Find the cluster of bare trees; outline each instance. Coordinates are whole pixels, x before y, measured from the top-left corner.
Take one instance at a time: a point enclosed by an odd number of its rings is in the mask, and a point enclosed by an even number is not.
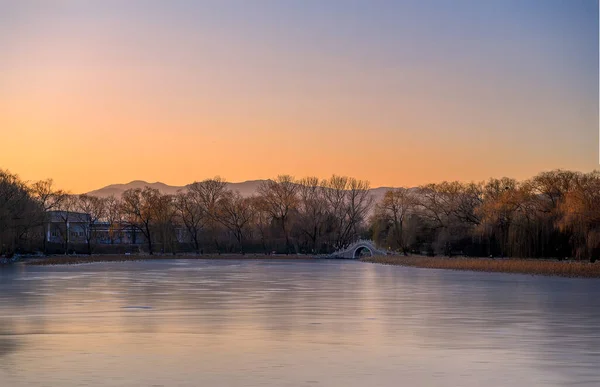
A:
[[[335,176],[328,180],[321,181],[316,178],[295,179],[287,174],[261,183],[255,196],[243,197],[239,192],[229,190],[225,181],[219,177],[199,182],[195,182],[175,195],[163,195],[157,190],[150,188],[127,190],[121,198],[121,222],[138,230],[143,234],[149,253],[155,252],[155,244],[160,245],[162,251],[176,251],[187,243],[187,250],[198,252],[250,251],[295,253],[299,252],[310,253],[326,252],[347,244],[366,230],[366,216],[371,204],[368,183],[351,178]]]
[[[262,182],[254,196],[245,197],[229,189],[223,178],[215,178],[193,183],[174,195],[166,195],[150,187],[126,190],[121,197],[100,198],[88,195],[73,195],[54,188],[51,179],[28,184],[9,172],[0,170],[0,255],[21,251],[46,251],[46,234],[49,222],[59,223],[64,251],[68,252],[72,243],[68,230],[69,224],[78,223],[87,253],[91,253],[101,240],[103,244],[116,245],[125,243],[142,246],[148,252],[234,252],[327,253],[344,247],[359,237],[374,239],[380,246],[405,253],[460,254],[475,256],[552,257],[571,257],[594,260],[600,253],[600,172],[584,173],[560,170],[545,172],[525,181],[504,178],[478,183],[444,182],[412,188],[389,189],[378,203],[373,203],[373,195],[367,182],[337,175],[324,180],[313,177],[298,179],[285,175]]]
[[[446,182],[426,185],[414,189],[401,188],[388,191],[381,203],[377,204],[371,227],[374,239],[382,245],[405,252],[414,251],[434,253],[525,257],[571,257],[594,260],[600,255],[600,173],[596,171],[589,173],[556,170],[542,173],[528,180],[520,182],[510,178],[494,179],[479,183]]]
[[[101,220],[104,216],[104,210],[107,200],[87,195],[72,195],[64,191],[55,189],[51,179],[39,181],[29,185],[20,180],[18,176],[7,171],[0,170],[0,255],[11,255],[17,251],[26,251],[31,252],[37,250],[46,251],[46,244],[45,231],[51,219],[49,214],[54,213],[63,230],[61,237],[64,241],[66,252],[69,243],[68,222],[76,220],[83,234],[89,251],[94,240],[94,232],[93,225]],[[85,221],[78,219],[73,219],[77,213],[86,214]]]
[[[228,189],[225,181],[218,177],[191,184],[174,195],[166,195],[153,188],[129,189],[119,197],[101,198],[84,194],[74,195],[53,188],[51,179],[27,185],[16,176],[2,171],[0,227],[1,255],[21,250],[46,250],[45,232],[52,221],[54,229],[58,227],[64,252],[74,251],[74,245],[69,228],[76,224],[87,246],[86,251],[91,254],[101,238],[104,244],[119,244],[124,243],[140,245],[151,254],[155,252],[238,252],[323,253],[345,246],[367,230],[367,216],[372,203],[367,182],[348,177],[334,176],[324,181],[313,177],[297,180],[290,176],[285,175],[263,182],[254,196],[244,197],[238,192]]]

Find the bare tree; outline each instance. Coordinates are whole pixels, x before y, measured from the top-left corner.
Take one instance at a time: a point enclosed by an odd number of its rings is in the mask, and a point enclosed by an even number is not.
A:
[[[358,180],[354,178],[350,178],[347,192],[348,196],[347,205],[348,222],[342,235],[344,239],[344,245],[350,242],[351,238],[355,238],[359,233],[358,227],[365,221],[367,215],[373,204],[373,198],[369,194],[370,185],[368,181]]]
[[[347,177],[334,175],[328,180],[322,182],[324,188],[324,194],[329,207],[330,216],[330,220],[333,224],[333,244],[336,249],[345,247],[355,239],[359,233],[358,227],[366,220],[366,217],[373,203],[373,199],[369,193],[369,182]]]
[[[218,220],[218,203],[225,193],[227,184],[225,180],[218,176],[217,177],[199,182],[192,183],[188,187],[191,197],[200,205],[203,215],[203,228],[209,235],[215,245],[218,253],[220,253],[219,237],[220,223]]]
[[[178,239],[176,235],[176,226],[175,222],[176,214],[176,209],[174,205],[175,198],[171,195],[161,195],[151,208],[154,213],[155,223],[155,229],[161,243],[161,252],[166,252],[168,251],[174,254],[176,251],[176,243]]]
[[[109,229],[108,230],[108,234],[110,241],[111,245],[114,244],[116,237],[122,236],[123,230],[123,223],[122,204],[120,200],[115,197],[116,196],[111,195],[105,199],[105,214]]]
[[[268,248],[268,241],[270,238],[271,216],[269,212],[266,208],[266,204],[261,197],[257,196],[253,196],[249,198],[250,205],[254,215],[252,219],[252,227],[257,230],[257,234],[259,235],[264,254],[268,254],[270,250]]]
[[[467,238],[471,237],[475,228],[480,222],[476,209],[481,204],[482,198],[481,184],[464,184],[456,182],[445,182],[420,186],[417,191],[419,214],[435,237],[433,244],[444,250],[445,254],[451,256],[454,245],[459,242],[465,243]]]
[[[580,180],[583,176],[578,172],[559,170],[543,172],[532,178],[529,182],[535,192],[546,200],[538,202],[541,204],[539,210],[543,212],[555,214],[563,198],[571,191],[577,188]]]
[[[179,219],[184,226],[194,246],[196,253],[200,254],[200,233],[203,228],[207,217],[201,201],[200,201],[196,191],[191,191],[179,191],[174,199],[174,205]]]
[[[41,225],[43,229],[43,252],[47,253],[47,246],[46,242],[50,232],[49,225],[48,211],[56,210],[59,206],[62,200],[66,198],[65,192],[54,188],[54,184],[52,179],[45,179],[47,180],[36,181],[31,187],[32,194],[42,208],[43,216],[41,219]]]
[[[64,251],[65,256],[69,251],[69,247],[71,240],[71,225],[72,221],[82,222],[80,218],[74,214],[76,203],[76,196],[62,191],[58,200],[58,205],[56,213],[62,224],[58,229],[63,241]]]
[[[311,252],[315,253],[318,249],[318,243],[324,231],[325,226],[329,213],[326,199],[324,194],[324,190],[318,178],[314,177],[302,178],[298,183],[298,215],[296,219],[295,225],[301,234],[309,240],[309,245]]]
[[[88,222],[81,224],[86,242],[89,256],[92,254],[92,245],[96,240],[97,224],[107,213],[106,199],[101,198],[84,194],[77,196],[75,202],[75,209],[80,212],[88,215]]]
[[[408,255],[408,240],[405,231],[405,226],[409,216],[414,212],[417,201],[414,192],[406,188],[402,187],[388,190],[385,194],[381,202],[376,207],[376,215],[390,225],[390,230],[393,235],[394,241],[397,247],[406,255]]]
[[[156,207],[159,203],[161,196],[160,192],[156,189],[151,188],[146,186],[144,189],[129,189],[124,192],[122,196],[122,201],[121,210],[128,225],[134,229],[140,231],[145,238],[148,247],[148,251],[151,256],[154,252],[153,247],[152,227],[156,221]]]
[[[54,188],[53,185],[54,184],[52,179],[48,179],[44,180],[38,181],[31,186],[31,190],[32,194],[36,199],[42,207],[45,212],[57,209],[61,202],[65,197],[65,192]]]
[[[222,198],[219,201],[217,218],[223,225],[233,233],[239,245],[241,253],[244,254],[244,245],[245,235],[254,215],[253,209],[251,206],[251,199],[247,198],[244,198],[237,192],[226,191]]]
[[[296,210],[298,199],[297,195],[298,187],[293,177],[288,175],[280,175],[274,180],[269,180],[262,182],[258,189],[258,191],[264,203],[264,208],[269,212],[271,216],[280,226],[285,239],[286,251],[289,255],[291,251],[290,234],[290,216],[292,212]]]
[[[342,233],[346,228],[348,213],[347,214],[346,195],[349,177],[333,175],[329,180],[324,180],[322,184],[324,188],[324,194],[328,207],[331,239],[334,249],[339,249],[345,247],[344,238]]]
[[[448,197],[439,189],[437,184],[429,184],[418,187],[418,204],[420,209],[420,213],[423,219],[427,220],[431,227],[435,229],[444,228],[449,226],[451,213],[451,207]]]

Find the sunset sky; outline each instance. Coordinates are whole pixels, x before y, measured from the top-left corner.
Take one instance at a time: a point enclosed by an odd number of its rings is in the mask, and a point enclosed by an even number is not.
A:
[[[469,181],[505,176],[525,179],[543,170],[561,168],[588,171],[598,167],[598,0],[413,0],[409,1],[349,0],[129,1],[117,0],[0,0],[0,166],[29,180],[53,177],[57,186],[77,193],[136,179],[178,185],[218,175],[232,181],[268,178],[284,173],[297,176],[343,174],[370,180],[372,186],[407,186],[452,179]]]

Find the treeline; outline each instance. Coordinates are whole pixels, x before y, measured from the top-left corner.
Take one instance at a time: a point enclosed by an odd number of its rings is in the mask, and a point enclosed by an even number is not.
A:
[[[339,175],[323,180],[311,177],[298,180],[286,175],[262,182],[254,196],[246,197],[228,189],[225,180],[218,178],[195,182],[175,195],[166,195],[149,187],[128,190],[120,197],[99,198],[87,195],[73,195],[54,189],[51,179],[28,184],[6,171],[0,171],[0,254],[46,250],[45,233],[49,211],[76,212],[88,214],[87,226],[83,227],[86,251],[92,253],[100,242],[99,233],[108,234],[108,245],[120,243],[123,233],[134,231],[142,237],[135,242],[143,245],[143,251],[168,253],[265,252],[318,254],[328,253],[344,247],[359,238],[371,238],[381,247],[404,253],[487,256],[578,258],[594,260],[600,254],[600,172],[583,173],[558,170],[542,173],[526,181],[504,178],[478,183],[445,182],[412,188],[389,189],[377,203],[367,182]],[[64,249],[69,252],[69,236],[65,232]]]
[[[589,173],[556,170],[542,173],[528,180],[520,182],[510,178],[494,179],[479,183],[446,182],[426,185],[413,189],[399,188],[388,191],[382,202],[378,204],[371,226],[371,232],[376,242],[407,253],[415,250],[448,255],[525,257],[540,258],[555,257],[561,259],[566,257],[595,260],[600,256],[600,173],[596,171]]]
[[[67,229],[67,224],[81,221],[75,212],[88,214],[88,222],[82,225],[86,244],[85,252],[91,253],[98,244],[101,235],[108,233],[108,244],[116,244],[123,240],[123,235],[133,233],[142,237],[128,238],[128,243],[142,244],[145,251],[151,254],[156,252],[167,253],[185,252],[208,253],[234,252],[295,253],[317,254],[330,252],[347,245],[360,236],[365,236],[367,216],[372,205],[368,182],[336,176],[324,181],[315,178],[295,179],[290,176],[280,176],[262,183],[254,196],[246,197],[228,189],[225,180],[218,178],[195,182],[175,195],[166,195],[154,188],[129,189],[120,197],[100,198],[88,195],[73,195],[53,189],[51,179],[28,185],[9,172],[0,172],[0,209],[7,216],[0,217],[0,254],[7,254],[35,249],[46,250],[45,231],[50,220],[49,213],[59,211],[59,225],[64,221],[63,231]],[[64,251],[69,252],[75,249],[68,232],[62,232]],[[11,199],[14,195],[8,191],[20,189],[19,199]],[[16,202],[27,203],[27,211]]]

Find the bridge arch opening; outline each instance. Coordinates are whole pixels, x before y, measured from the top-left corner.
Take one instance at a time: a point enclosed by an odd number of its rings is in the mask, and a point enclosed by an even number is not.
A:
[[[373,252],[369,247],[365,246],[360,246],[354,251],[353,256],[353,258],[357,259],[362,257],[373,256]]]

